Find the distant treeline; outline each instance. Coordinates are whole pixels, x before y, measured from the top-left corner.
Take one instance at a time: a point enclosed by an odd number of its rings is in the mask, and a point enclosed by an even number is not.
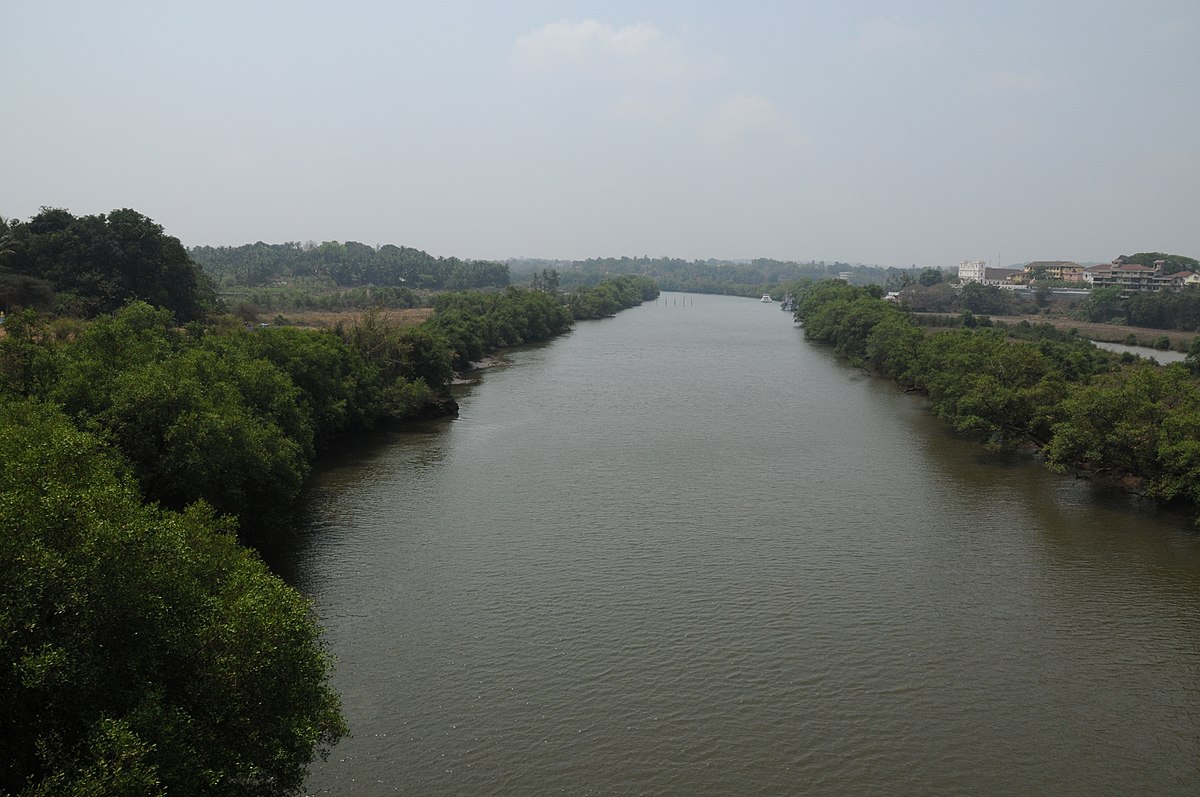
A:
[[[455,366],[461,368],[492,350],[546,339],[567,330],[573,321],[605,317],[659,296],[658,289],[650,278],[628,275],[606,280],[594,286],[577,289],[564,296],[541,291],[510,288],[502,293],[481,292],[441,294],[434,298],[435,315],[426,325],[446,339],[455,354]]]
[[[1073,469],[1119,479],[1136,479],[1148,497],[1200,506],[1200,394],[1195,373],[1200,370],[1200,351],[1195,346],[1186,363],[1161,367],[1130,357],[1121,358],[1046,325],[1021,325],[1002,330],[988,327],[926,330],[916,325],[905,310],[879,298],[881,291],[825,281],[805,288],[796,314],[811,339],[831,343],[854,362],[895,379],[902,386],[927,393],[934,411],[961,431],[999,448],[1033,444],[1041,449],[1049,466],[1062,470]]]
[[[518,275],[549,269],[557,270],[563,287],[593,284],[608,275],[635,274],[647,276],[655,280],[661,290],[756,297],[765,292],[776,293],[784,282],[826,279],[848,271],[855,283],[899,283],[905,279],[912,279],[910,270],[817,261],[802,263],[761,258],[745,262],[713,259],[689,261],[675,258],[621,257],[591,259],[579,261],[513,260],[508,261],[513,273]]]
[[[331,287],[386,286],[405,286],[411,288],[458,290],[508,286],[509,282],[508,266],[498,262],[463,260],[453,257],[435,257],[421,250],[389,244],[377,248],[356,242],[327,241],[319,244],[293,242],[278,244],[255,243],[234,247],[199,246],[187,250],[192,259],[223,288],[230,286],[277,286],[297,280],[308,280]]]

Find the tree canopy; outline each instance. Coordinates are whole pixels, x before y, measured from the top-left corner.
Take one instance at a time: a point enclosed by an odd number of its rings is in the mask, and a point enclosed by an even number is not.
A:
[[[849,271],[855,281],[886,283],[912,281],[915,271],[824,261],[799,262],[760,258],[749,260],[726,260],[722,259],[688,260],[678,258],[641,256],[637,257],[611,257],[572,261],[554,261],[531,259],[510,260],[509,264],[515,274],[530,274],[531,281],[541,279],[550,271],[554,271],[563,290],[595,285],[604,280],[625,275],[639,275],[651,278],[661,290],[758,297],[765,293],[784,293],[786,283],[833,277]]]
[[[36,401],[0,401],[0,439],[5,439],[5,456],[0,459],[0,502],[6,530],[0,542],[0,656],[0,793],[37,795],[66,794],[277,795],[295,793],[316,750],[335,742],[345,731],[337,698],[328,685],[329,664],[306,600],[269,573],[257,557],[238,545],[229,525],[202,502],[178,513],[143,504],[124,462],[53,407]]]
[[[391,244],[375,247],[357,242],[326,241],[319,244],[292,242],[278,244],[256,243],[233,247],[198,246],[188,251],[191,256],[219,285],[257,287],[302,280],[329,287],[400,286],[431,289],[462,290],[508,286],[509,268],[502,263],[480,260],[464,260],[454,257],[435,257],[419,249]]]
[[[273,328],[189,334],[176,328],[168,311],[137,303],[95,320],[65,340],[55,338],[46,322],[31,314],[12,316],[0,345],[0,398],[38,398],[57,403],[81,428],[100,431],[125,456],[145,496],[177,510],[203,498],[220,513],[238,516],[245,537],[260,540],[285,528],[318,448],[339,435],[421,412],[452,373],[450,347],[421,330],[381,330],[369,347],[352,327],[343,337],[331,331]]]
[[[1057,469],[1076,469],[1139,482],[1150,497],[1200,506],[1200,388],[1195,377],[1200,340],[1193,346],[1187,363],[1159,367],[1130,356],[1129,363],[1078,338],[1045,325],[1020,324],[1009,328],[921,330],[901,308],[873,299],[865,291],[839,283],[819,283],[806,289],[797,312],[810,338],[831,343],[849,357],[896,379],[901,385],[926,392],[934,411],[962,432],[976,436],[993,447],[1009,447],[1032,443],[1042,449],[1047,463]]]
[[[61,208],[45,208],[27,222],[0,220],[0,234],[4,241],[0,263],[0,298],[9,312],[16,307],[53,307],[64,314],[89,317],[113,311],[132,300],[142,300],[170,311],[178,321],[185,322],[202,317],[215,306],[215,293],[211,284],[194,264],[178,239],[165,234],[161,225],[132,209],[118,209],[109,213],[77,217]]]

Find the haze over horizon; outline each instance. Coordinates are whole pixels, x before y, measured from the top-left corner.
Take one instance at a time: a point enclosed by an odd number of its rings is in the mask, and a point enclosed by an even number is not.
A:
[[[557,2],[523,0],[512,3],[208,3],[185,6],[147,2],[4,4],[0,97],[0,215],[27,219],[45,204],[85,214],[132,206],[190,246],[317,240],[395,243],[464,258],[650,256],[844,261],[891,266],[952,266],[962,259],[1102,261],[1148,249],[1200,257],[1200,5],[1182,0],[968,4],[946,2],[807,4],[785,3]]]

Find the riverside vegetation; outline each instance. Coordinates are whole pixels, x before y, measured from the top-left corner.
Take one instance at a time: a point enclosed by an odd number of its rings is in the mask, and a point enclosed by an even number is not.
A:
[[[897,283],[905,281],[908,270],[841,263],[780,261],[765,258],[743,261],[709,259],[689,261],[676,258],[620,257],[569,261],[554,261],[527,259],[512,260],[508,263],[515,274],[544,272],[549,269],[557,273],[564,287],[589,286],[616,275],[640,275],[649,277],[664,291],[740,296],[758,298],[764,293],[781,296],[787,284],[792,282],[830,278],[849,270],[858,281]]]
[[[52,318],[30,309],[8,315],[0,343],[0,518],[0,577],[7,586],[0,598],[0,794],[284,795],[300,790],[308,763],[347,732],[329,677],[330,663],[306,599],[269,572],[255,552],[238,541],[261,542],[286,531],[302,486],[318,454],[335,439],[423,414],[460,368],[491,350],[547,338],[567,330],[574,319],[605,316],[658,295],[652,280],[623,276],[566,296],[521,288],[438,296],[434,318],[420,327],[390,328],[375,313],[329,330],[245,326],[220,317],[211,281],[188,259],[179,242],[134,210],[80,218],[46,209],[28,223],[3,222],[0,237],[0,283],[6,307],[25,304],[88,316]]]
[[[1036,446],[1052,469],[1085,472],[1120,481],[1152,498],[1200,507],[1200,350],[1195,345],[1186,362],[1163,366],[1099,350],[1087,341],[1044,325],[1023,324],[1003,329],[981,325],[952,329],[922,329],[905,310],[881,299],[879,289],[853,287],[837,281],[803,285],[796,314],[810,339],[830,343],[854,363],[894,379],[902,388],[925,392],[935,413],[960,431],[996,448]]]

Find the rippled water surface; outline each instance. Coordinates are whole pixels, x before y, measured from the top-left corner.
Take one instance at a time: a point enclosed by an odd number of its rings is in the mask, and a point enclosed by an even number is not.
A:
[[[317,478],[307,533],[279,567],[315,600],[339,664],[335,678],[353,734],[312,770],[308,790],[321,794],[1200,794],[1200,540],[1185,519],[1018,459],[997,458],[948,434],[920,400],[844,365],[828,349],[808,343],[778,306],[731,298],[668,296],[519,353],[463,391],[461,416],[378,441]]]

